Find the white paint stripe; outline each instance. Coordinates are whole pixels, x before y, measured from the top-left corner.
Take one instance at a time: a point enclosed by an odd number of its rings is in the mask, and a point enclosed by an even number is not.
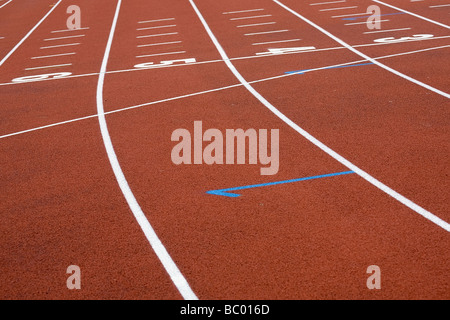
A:
[[[444,221],[430,212],[423,208],[413,202],[377,180],[336,153],[311,136],[306,132],[298,127],[296,124],[292,123],[294,129],[295,128],[311,141],[340,162],[359,175],[375,186],[425,218],[431,221],[441,227],[450,232],[450,224]],[[301,15],[288,7],[277,0],[272,0],[276,3],[299,18],[306,22],[345,47],[363,58],[377,65],[382,68],[399,76],[409,81],[450,99],[450,95],[410,77],[403,74],[358,51],[343,41]],[[280,113],[280,116],[286,117],[285,116]]]
[[[279,43],[292,42],[301,41],[301,39],[289,39],[287,40],[274,41],[266,42],[254,43],[251,45],[259,45],[272,44]]]
[[[0,61],[0,66],[4,64],[7,59],[17,50],[20,46],[39,26],[58,6],[61,2],[63,0],[59,0],[48,12],[37,24],[33,27],[11,51]]]
[[[40,47],[40,49],[58,48],[61,47],[73,46],[80,45],[80,43],[73,43],[69,44],[57,45],[52,46]]]
[[[272,30],[274,31],[259,32],[253,33],[249,33],[243,35],[247,36],[258,35],[266,34],[279,33],[287,32],[290,30]]]
[[[26,70],[31,70],[44,69],[60,67],[73,65],[70,63],[66,64],[54,65],[47,66],[35,67],[23,69]]]
[[[13,0],[9,0],[9,1],[0,6],[0,10],[2,8],[11,2]]]
[[[348,7],[341,7],[335,8],[321,9],[318,11],[334,11],[339,10],[350,9],[357,8],[357,6],[352,6]]]
[[[346,2],[346,0],[341,0],[339,1],[333,1],[329,2],[315,3],[309,4],[310,6],[321,5],[331,4],[340,3]]]
[[[144,55],[136,56],[136,58],[141,58],[148,57],[159,56],[168,55],[179,54],[186,53],[186,51],[179,51],[177,52],[170,52],[154,54]]]
[[[148,23],[157,22],[164,21],[168,21],[175,20],[175,18],[167,18],[163,19],[151,20],[146,21],[142,21],[138,22],[139,24]]]
[[[258,11],[262,11],[265,9],[260,8],[262,9],[253,9],[247,10],[237,11],[227,12],[223,12],[223,14],[231,14],[240,13],[253,12]]]
[[[82,30],[87,30],[90,28],[88,27],[83,27],[81,28],[76,29],[72,29],[56,30],[50,32],[53,33],[57,33],[66,32],[70,32]]]
[[[155,34],[151,35],[138,36],[135,38],[141,38],[156,37],[171,35],[175,35],[179,33],[177,32],[174,32],[172,33]]]
[[[434,8],[445,7],[450,6],[450,4],[445,4],[441,5],[437,5],[429,6],[430,8]]]
[[[147,30],[156,29],[167,28],[172,27],[176,27],[176,25],[165,25],[163,26],[148,27],[135,29],[138,31]]]
[[[117,109],[103,113],[106,115],[117,113],[148,106],[162,103],[191,97],[200,95],[244,86],[240,83],[238,84],[232,85],[198,92],[155,101],[127,107]],[[18,135],[44,129],[75,122],[98,117],[96,113],[95,115],[86,116],[42,126],[7,134],[0,136],[1,139]],[[450,48],[450,44],[449,45],[441,46],[423,49],[384,56],[376,57],[377,60],[422,52],[446,48]],[[350,65],[367,61],[368,60],[357,60],[345,63],[326,66],[308,70],[303,73],[317,71],[318,71],[340,66]],[[251,84],[264,82],[283,78],[292,76],[297,74],[285,74],[281,75],[252,81],[248,82]],[[146,69],[130,69],[128,70],[124,70],[105,72],[105,74],[130,71],[141,71]],[[225,62],[221,59],[219,60],[215,60],[199,62],[197,64],[220,62]],[[230,58],[229,61],[250,58],[257,58],[254,56],[250,56],[248,57]],[[71,77],[92,76],[98,76],[99,72],[94,74],[90,74],[73,76]],[[177,67],[188,66],[181,64],[179,65],[172,65],[166,67]],[[329,50],[334,49],[346,49],[343,47],[338,47],[334,48],[328,48]],[[318,50],[304,51],[309,52],[327,49],[319,49]],[[51,81],[57,79],[47,79],[46,81]],[[61,79],[66,79],[70,77],[65,77]],[[14,85],[19,83],[10,83]]]
[[[444,24],[419,15],[394,6],[383,2],[378,0],[372,0],[375,2],[386,6],[394,9],[408,14],[414,16],[418,18],[429,22],[434,24],[438,25],[447,29],[450,29],[450,26]]]
[[[252,19],[265,17],[269,17],[273,16],[269,14],[267,15],[251,16],[247,17],[233,18],[229,20],[239,20]]]
[[[59,40],[63,39],[76,38],[83,37],[86,35],[76,35],[72,36],[68,36],[64,37],[52,38],[44,39],[44,41],[48,41]]]
[[[105,117],[103,102],[103,91],[105,74],[118,18],[122,0],[118,0],[117,7],[111,28],[102,63],[99,76],[97,90],[97,112],[101,133],[108,157],[120,188],[128,204],[151,246],[163,265],[175,285],[184,299],[198,299],[184,277],[161,242],[142,210],[129,186],[118,160],[110,137]]]
[[[62,53],[64,54],[59,54],[43,56],[32,57],[31,59],[37,59],[50,58],[63,56],[74,55],[77,53]]]
[[[183,41],[173,41],[169,42],[166,42],[150,44],[139,45],[136,47],[144,47],[155,46],[159,46],[163,45],[172,44],[180,43]]]
[[[267,25],[272,25],[277,23],[275,22],[268,22],[264,23],[259,23],[255,24],[241,25],[237,26],[237,28],[250,27],[256,26]]]
[[[367,21],[363,21],[365,22],[348,23],[343,25],[349,26],[354,25],[360,25],[367,24]],[[391,20],[378,20],[380,21],[376,21],[379,22],[387,22]]]
[[[192,0],[189,0],[192,6],[197,14],[209,36],[213,42],[228,67],[235,76],[245,87],[254,96],[271,111],[292,128],[329,155],[342,164],[363,178],[370,183],[394,198],[411,209],[448,231],[450,231],[450,224],[444,221],[411,201],[379,181],[331,149],[304,130],[278,110],[263,97],[246,81],[229,60],[229,58],[212,32],[207,23]],[[273,1],[284,7],[284,5],[275,0]],[[376,60],[369,58],[371,62]]]
[[[409,30],[412,28],[400,28],[398,29],[381,30],[372,31],[364,32],[363,33],[363,34],[367,34],[380,33],[391,32],[400,31]]]
[[[364,16],[368,14],[365,11],[364,13],[350,14],[340,15],[336,16],[332,16],[332,18],[348,17],[355,16],[362,16],[360,15]]]

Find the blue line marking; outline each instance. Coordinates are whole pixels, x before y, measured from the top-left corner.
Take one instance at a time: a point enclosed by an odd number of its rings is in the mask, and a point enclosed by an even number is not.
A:
[[[373,65],[373,63],[361,63],[359,64],[345,65],[341,66],[337,66],[322,68],[321,70],[331,69],[340,68],[354,67],[361,66],[369,65]],[[304,74],[304,73],[316,69],[307,69],[303,70],[291,71],[285,72],[285,74]]]
[[[231,197],[239,197],[241,194],[234,193],[230,193],[230,191],[235,191],[248,189],[252,188],[263,187],[282,184],[310,180],[323,178],[336,176],[350,174],[355,173],[352,171],[341,172],[321,175],[314,176],[288,180],[273,182],[258,184],[231,188],[216,190],[212,190],[205,192],[208,194],[224,196]]]
[[[342,18],[342,20],[348,20],[353,21],[357,19],[367,18],[372,17],[372,15],[368,15],[366,16],[362,16],[347,18]],[[402,12],[398,12],[400,13],[393,13],[377,15],[374,15],[374,17],[386,16],[393,15],[406,14]]]

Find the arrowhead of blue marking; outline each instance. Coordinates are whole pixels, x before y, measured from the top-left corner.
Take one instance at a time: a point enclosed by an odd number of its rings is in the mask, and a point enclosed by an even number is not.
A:
[[[241,194],[229,193],[225,190],[211,190],[206,192],[208,194],[223,196],[230,197],[239,197],[240,195]]]

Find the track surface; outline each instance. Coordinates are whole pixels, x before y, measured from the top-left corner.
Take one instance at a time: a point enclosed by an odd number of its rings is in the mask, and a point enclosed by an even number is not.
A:
[[[353,1],[327,4],[314,0],[147,1],[88,1],[4,0],[0,2],[0,152],[1,184],[0,298],[5,299],[450,299],[449,177],[449,10],[448,1]],[[176,165],[171,162],[172,132],[181,127],[193,132],[194,121],[202,121],[203,129],[280,129],[280,169],[275,176],[260,176],[260,165]],[[209,191],[350,171],[355,173],[306,181],[240,190],[237,198],[205,193]],[[362,14],[372,4],[380,5],[383,20],[380,32],[369,32]],[[68,5],[81,7],[82,30],[65,31]],[[366,268],[372,264],[381,268],[382,289],[368,290]],[[67,290],[67,266],[80,266],[82,290]],[[268,54],[271,48],[316,47],[310,51]],[[23,82],[24,77],[61,72],[61,78]],[[135,65],[185,59],[163,67],[141,68]],[[168,257],[177,270],[167,271]],[[149,236],[149,224],[156,233]]]

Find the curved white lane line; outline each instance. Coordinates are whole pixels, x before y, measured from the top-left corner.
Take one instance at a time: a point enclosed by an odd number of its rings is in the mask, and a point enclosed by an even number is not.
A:
[[[246,88],[250,92],[263,104],[278,117],[304,137],[329,155],[342,164],[357,174],[370,183],[386,193],[417,213],[449,232],[450,232],[450,224],[421,207],[397,192],[382,183],[340,155],[314,137],[296,124],[282,113],[269,102],[247,82],[237,70],[232,63],[195,4],[193,0],[189,0],[194,10],[198,16],[208,34],[228,67],[236,77]]]
[[[447,29],[450,29],[450,26],[444,24],[430,19],[419,15],[411,12],[394,6],[377,0],[371,0],[373,1],[396,10],[401,11],[407,14],[414,16],[418,18],[429,22],[434,24],[438,25]]]
[[[154,251],[163,265],[175,285],[184,299],[197,300],[196,296],[185,279],[156,234],[153,228],[147,219],[132,192],[122,170],[116,155],[109,133],[106,122],[103,101],[103,92],[104,80],[112,43],[116,27],[122,0],[118,0],[117,6],[101,67],[97,89],[97,112],[102,136],[109,160],[121,190],[130,208]]]
[[[39,26],[56,8],[61,2],[63,0],[59,0],[45,16],[28,32],[22,39],[0,62],[0,66],[2,66],[7,59],[13,54],[28,37],[36,30]]]
[[[442,91],[422,82],[406,75],[379,62],[357,50],[342,40],[338,38],[321,27],[304,17],[298,13],[277,0],[272,0],[277,4],[283,8],[307,23],[334,40],[351,51],[369,61],[390,72],[400,77],[436,93],[450,99],[450,94]]]

